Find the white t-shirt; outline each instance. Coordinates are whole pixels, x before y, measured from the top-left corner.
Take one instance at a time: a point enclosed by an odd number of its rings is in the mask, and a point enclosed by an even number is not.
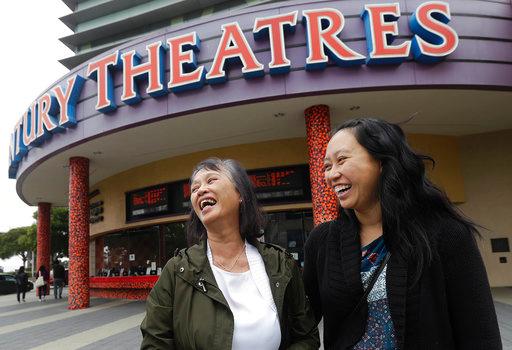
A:
[[[213,265],[210,248],[208,244],[208,257],[215,279],[227,302],[234,317],[234,328],[232,350],[239,350],[255,349],[262,350],[278,350],[281,340],[281,334],[277,310],[271,294],[269,282],[261,256],[255,247],[246,242],[246,252],[250,269],[241,273],[234,273],[223,270]]]

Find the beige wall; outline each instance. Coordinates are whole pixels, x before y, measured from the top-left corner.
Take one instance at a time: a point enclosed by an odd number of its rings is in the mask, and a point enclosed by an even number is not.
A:
[[[414,134],[406,135],[413,148],[434,158],[436,162],[435,170],[427,169],[429,177],[446,192],[452,201],[459,204],[460,208],[472,219],[490,231],[482,230],[483,239],[479,243],[492,286],[512,286],[512,253],[491,253],[489,238],[508,237],[512,240],[512,130],[501,132],[460,137]],[[188,178],[193,166],[199,161],[210,156],[238,159],[246,168],[251,169],[307,163],[307,148],[305,139],[298,138],[221,148],[167,159],[128,170],[93,185],[90,190],[99,189],[101,194],[95,197],[91,201],[104,200],[104,221],[91,225],[91,237],[126,228],[180,220],[184,220],[186,216],[169,217],[127,224],[125,220],[125,192],[161,183],[180,180]],[[297,205],[266,208],[271,210],[312,207],[309,205]],[[507,256],[508,264],[499,264],[500,256]]]
[[[499,132],[473,135],[460,138],[461,160],[462,170],[466,192],[466,201],[459,206],[467,216],[487,229],[480,229],[483,239],[478,241],[486,266],[491,286],[512,286],[512,253],[492,253],[490,239],[508,237],[512,246],[512,129]],[[499,257],[507,257],[508,262],[504,264],[499,263]]]
[[[306,164],[308,160],[306,143],[304,138],[291,139],[234,146],[222,148],[175,157],[144,165],[118,174],[92,186],[91,191],[99,189],[101,193],[90,201],[104,200],[104,221],[91,225],[91,237],[126,228],[180,220],[184,220],[187,216],[178,216],[149,220],[127,224],[125,220],[125,192],[157,184],[185,179],[189,177],[193,167],[197,162],[210,156],[215,156],[223,158],[234,158],[240,161],[247,169],[253,169],[286,165]],[[438,163],[431,176],[435,182],[443,186],[453,201],[462,201],[464,197],[456,138],[428,135],[409,135],[409,139],[414,148],[433,156]],[[289,209],[297,206],[274,207],[270,209],[278,210]],[[303,208],[312,206],[301,204],[298,206]]]
[[[431,135],[421,134],[407,134],[408,143],[418,152],[430,156],[435,160],[435,166],[433,170],[430,161],[426,165],[427,175],[435,184],[444,190],[452,202],[459,203],[465,201],[465,194],[461,168],[458,141],[456,137],[448,136]]]
[[[185,216],[178,216],[172,219],[166,218],[127,224],[125,220],[125,192],[162,183],[187,179],[190,175],[195,164],[208,157],[214,156],[222,158],[233,158],[239,160],[246,169],[252,169],[286,165],[307,164],[307,150],[305,141],[301,138],[292,139],[233,146],[205,151],[167,159],[137,167],[111,177],[91,187],[91,191],[99,189],[101,194],[94,197],[92,201],[104,200],[104,221],[91,225],[91,236],[124,228],[133,227],[176,220],[184,220]]]

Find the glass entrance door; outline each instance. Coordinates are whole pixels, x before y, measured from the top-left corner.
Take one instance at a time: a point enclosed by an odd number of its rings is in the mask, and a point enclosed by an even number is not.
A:
[[[284,248],[290,253],[291,253],[300,266],[302,267],[304,263],[304,244],[309,233],[313,228],[313,218],[311,210],[301,210],[297,211],[288,211],[267,213],[267,223],[264,236],[266,242],[278,245]]]

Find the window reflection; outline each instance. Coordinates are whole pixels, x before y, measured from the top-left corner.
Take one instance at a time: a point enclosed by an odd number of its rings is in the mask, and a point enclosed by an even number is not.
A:
[[[156,275],[160,274],[161,270],[167,261],[174,255],[175,251],[186,247],[186,231],[184,222],[161,225],[151,226],[136,229],[132,229],[106,235],[96,239],[95,245],[96,251],[95,257],[96,259],[96,276],[110,277],[121,276],[133,276]]]
[[[127,276],[159,275],[166,262],[175,255],[177,251],[187,247],[186,234],[186,221],[166,224],[149,226],[142,228],[132,229],[110,234],[97,238],[95,242],[96,255],[95,275],[104,277]],[[303,249],[305,241],[313,226],[312,210],[299,210],[297,211],[288,211],[267,213],[267,224],[265,228],[264,241],[279,245],[292,254],[299,264],[303,267],[304,257]]]
[[[287,250],[294,258],[300,266],[303,266],[304,260],[304,244],[307,236],[313,227],[313,220],[311,210],[305,210],[303,211],[298,211],[276,212],[267,214],[267,223],[265,230],[264,238],[266,242],[279,245]]]

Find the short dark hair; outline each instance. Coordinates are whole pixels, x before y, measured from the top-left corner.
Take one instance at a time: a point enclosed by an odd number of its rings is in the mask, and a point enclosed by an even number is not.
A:
[[[387,246],[416,262],[416,269],[413,282],[419,280],[423,268],[433,260],[431,233],[433,227],[447,220],[454,223],[468,232],[478,235],[475,224],[467,218],[451,203],[446,194],[427,178],[425,170],[425,161],[429,161],[435,166],[433,158],[415,152],[407,142],[405,135],[400,126],[380,119],[368,118],[359,118],[346,121],[334,130],[332,136],[342,130],[351,130],[359,144],[365,148],[370,155],[381,163],[382,169],[378,189],[378,195],[381,203],[383,231],[384,239]],[[344,211],[354,217],[352,209]]]
[[[223,159],[212,157],[199,162],[194,168],[190,180],[190,185],[199,171],[204,170],[210,170],[225,173],[231,181],[240,195],[242,201],[240,205],[239,221],[241,238],[254,245],[258,237],[262,237],[265,220],[257,199],[254,189],[246,170],[242,167],[238,161],[231,159]],[[189,219],[187,226],[187,238],[189,246],[198,243],[201,239],[205,239],[207,234],[206,229],[193,209],[192,205],[190,205],[191,209]]]

